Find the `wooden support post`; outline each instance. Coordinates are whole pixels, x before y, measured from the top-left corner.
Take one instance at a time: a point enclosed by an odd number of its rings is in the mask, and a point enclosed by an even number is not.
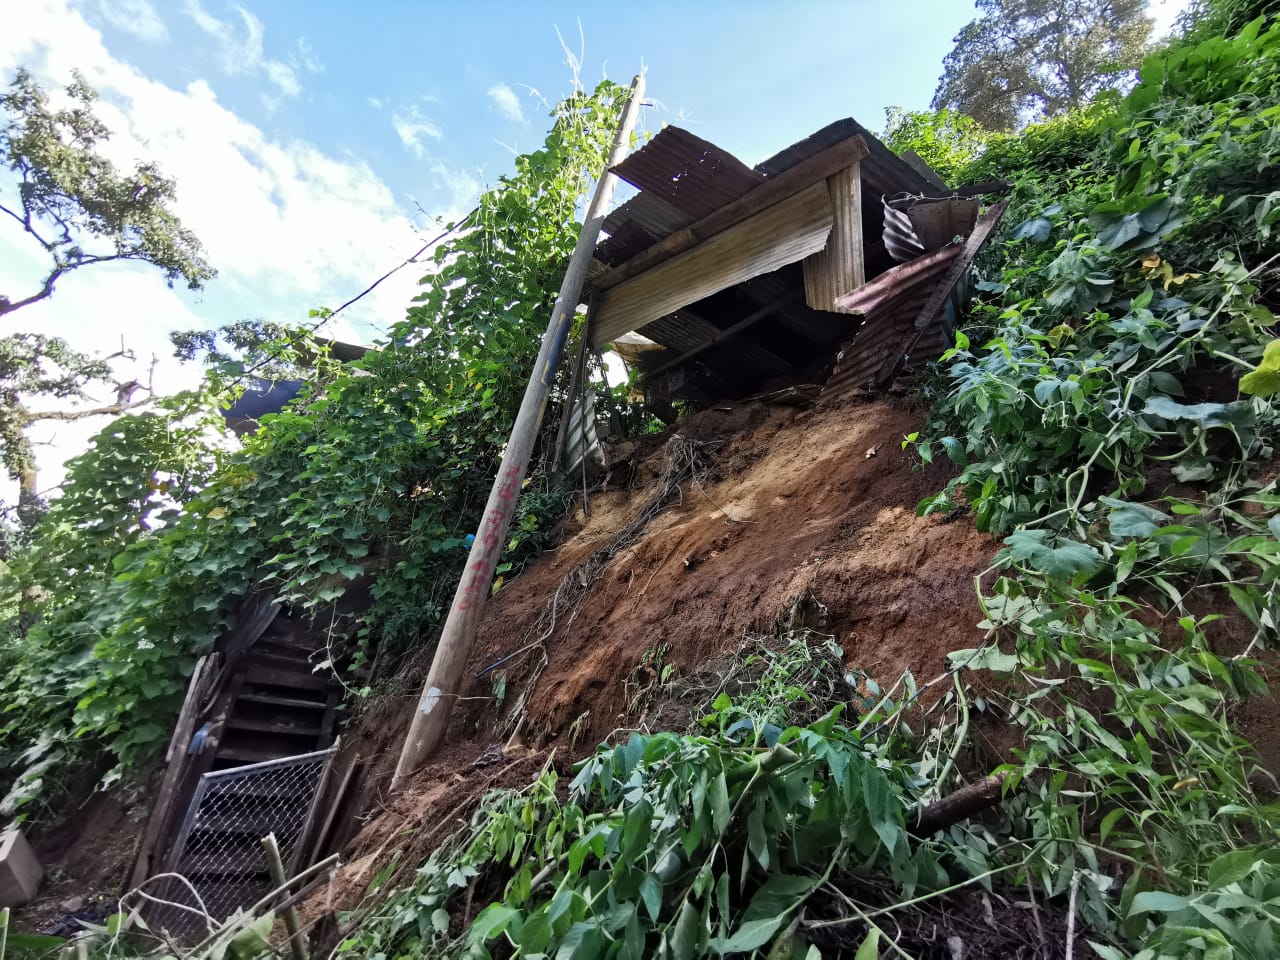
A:
[[[644,76],[636,76],[623,110],[611,152],[589,205],[521,405],[461,579],[457,589],[399,759],[393,785],[418,768],[442,742],[451,712],[463,684],[466,663],[521,488],[548,396],[555,377],[556,366],[578,304],[589,265],[617,178],[608,170],[624,159],[643,95]]]
[[[836,299],[863,285],[865,281],[865,254],[863,242],[860,164],[855,164],[826,178],[833,209],[833,224],[830,239],[825,249],[809,256],[803,262],[804,283],[807,303],[811,309],[844,313],[836,303]]]
[[[911,828],[912,833],[923,838],[968,819],[980,812],[998,804],[1003,797],[1003,786],[1008,774],[1001,773],[967,785],[936,801],[919,808],[915,824]]]
[[[286,928],[289,938],[289,945],[294,960],[308,960],[306,945],[302,938],[302,933],[296,908],[291,905],[283,910]],[[285,887],[287,880],[276,838],[272,832],[261,840],[265,851],[269,872],[275,885],[279,888]]]
[[[130,890],[136,888],[152,874],[152,858],[163,828],[169,819],[174,795],[186,762],[186,750],[192,736],[194,725],[204,693],[208,657],[202,656],[197,660],[188,684],[186,695],[178,716],[165,757],[166,768],[150,812],[144,832],[141,837],[129,883]]]

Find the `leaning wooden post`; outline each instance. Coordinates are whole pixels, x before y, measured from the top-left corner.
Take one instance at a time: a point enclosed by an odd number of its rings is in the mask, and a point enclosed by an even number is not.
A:
[[[393,785],[422,765],[444,738],[448,720],[460,690],[468,656],[522,486],[547,399],[554,381],[557,363],[581,297],[581,291],[616,180],[610,169],[624,159],[644,91],[644,78],[638,75],[633,81],[608,160],[592,197],[519,411],[460,582],[457,589],[399,759]]]
[[[306,945],[302,938],[302,933],[297,912],[294,906],[290,905],[284,909],[284,916],[291,954],[295,960],[308,960]],[[265,851],[269,872],[275,885],[282,888],[288,882],[275,834],[270,832],[261,842]]]

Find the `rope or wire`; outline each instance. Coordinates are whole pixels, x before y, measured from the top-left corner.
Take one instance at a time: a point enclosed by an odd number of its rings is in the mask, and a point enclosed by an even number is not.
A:
[[[317,327],[372,292],[376,287],[409,264],[417,262],[418,258],[432,246],[451,234],[467,223],[480,210],[477,205],[461,219],[427,242],[415,253],[371,283],[369,286],[334,310],[327,316],[321,319],[312,329]]]
[[[286,340],[285,347],[292,347],[304,338],[309,336],[339,313],[369,294],[386,280],[405,267],[418,261],[419,257],[434,245],[469,223],[480,208],[476,206],[459,220],[426,242],[413,254],[375,280],[360,292],[329,313],[319,318],[314,322],[299,329]],[[232,388],[237,386],[259,369],[275,359],[275,355],[268,355],[243,370],[227,387]]]

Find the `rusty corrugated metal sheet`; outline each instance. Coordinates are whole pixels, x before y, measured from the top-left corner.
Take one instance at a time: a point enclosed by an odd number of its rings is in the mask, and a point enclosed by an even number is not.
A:
[[[883,198],[884,228],[883,237],[886,248],[892,257],[899,262],[905,262],[951,243],[956,236],[968,236],[972,231],[978,215],[979,201],[973,198],[920,199],[912,194]]]
[[[852,340],[842,346],[823,396],[848,394],[873,386],[880,369],[901,351],[914,334],[914,323],[920,311],[961,252],[961,247],[956,244],[896,267],[841,299],[842,305],[863,315],[865,320]],[[913,352],[918,357],[932,357],[943,352],[944,346],[932,353],[935,342],[942,343],[948,337],[943,324],[935,321],[921,338]]]
[[[901,193],[926,194],[933,190],[927,180],[885,146],[871,132],[851,118],[837,121],[783,150],[751,170],[727,152],[679,128],[669,126],[615,168],[615,172],[641,189],[640,193],[607,216],[603,229],[610,236],[597,248],[610,265],[626,261],[656,242],[750,191],[768,177],[774,177],[827,148],[855,136],[862,136],[870,152],[860,163],[865,238],[870,245],[880,233],[883,218],[882,197]],[[633,222],[640,231],[627,226]]]
[[[657,197],[684,213],[699,220],[764,182],[764,174],[753,170],[724,150],[678,127],[667,126],[648,143],[612,169],[614,173],[644,192]]]
[[[904,293],[923,285],[931,290],[934,282],[961,252],[960,245],[952,245],[894,268],[839,299],[843,309],[866,316],[871,314],[887,303],[891,303]]]
[[[583,467],[583,460],[587,461],[585,471],[590,477],[595,475],[604,467],[605,459],[599,440],[596,419],[596,393],[588,390],[574,405],[571,411],[565,439],[565,474],[573,478]]]
[[[829,147],[854,136],[861,136],[867,144],[868,154],[859,165],[863,182],[864,196],[878,204],[880,195],[904,192],[919,194],[931,192],[932,188],[926,179],[890,150],[873,133],[851,118],[846,118],[832,123],[757,165],[756,170],[768,176],[775,176]]]
[[[595,250],[594,260],[613,266],[626,261],[639,252],[647,248],[655,242],[657,236],[634,221],[626,221],[613,233],[598,243]]]
[[[658,197],[647,193],[638,193],[612,211],[605,219],[602,229],[611,235],[627,222],[634,222],[657,237],[663,237],[695,222],[693,217],[675,208]]]

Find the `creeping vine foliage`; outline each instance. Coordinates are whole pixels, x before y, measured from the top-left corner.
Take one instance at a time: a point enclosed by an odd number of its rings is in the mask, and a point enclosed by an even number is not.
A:
[[[993,653],[976,662],[993,673],[983,690],[983,708],[1023,731],[1005,829],[1041,845],[1027,870],[1052,895],[1075,886],[1103,957],[1120,957],[1124,942],[1142,946],[1140,957],[1266,957],[1279,950],[1280,926],[1270,903],[1280,889],[1274,783],[1233,721],[1239,701],[1268,691],[1254,655],[1276,638],[1280,498],[1272,468],[1280,411],[1254,371],[1275,334],[1280,220],[1280,23],[1257,18],[1229,37],[1196,34],[1146,59],[1138,86],[1126,97],[1027,131],[1025,138],[993,139],[969,166],[971,176],[1002,175],[1016,183],[1012,230],[985,259],[987,299],[946,357],[932,424],[916,447],[926,460],[941,450],[963,468],[948,489],[920,504],[923,514],[967,504],[980,528],[1007,535],[992,580],[981,581],[987,624],[1013,640],[1013,653]]]
[[[585,185],[599,174],[626,89],[605,81],[595,91],[576,94],[553,108],[553,126],[542,149],[517,159],[515,171],[482,196],[478,210],[435,250],[435,267],[422,281],[422,293],[382,347],[345,369],[332,364],[299,398],[195,483],[181,482],[181,506],[156,527],[137,522],[130,491],[158,489],[173,468],[149,461],[143,444],[117,474],[73,470],[67,494],[35,535],[34,556],[67,526],[85,543],[98,543],[92,589],[70,576],[52,587],[37,622],[14,648],[2,682],[7,722],[0,735],[11,772],[50,753],[31,754],[29,743],[103,744],[126,764],[148,757],[162,742],[192,663],[233,619],[238,601],[251,591],[262,588],[325,621],[352,579],[376,573],[375,602],[361,629],[382,644],[388,661],[432,637],[465,554],[462,538],[476,523],[577,231],[575,211]],[[508,551],[509,562],[536,541],[539,522],[560,512],[547,480],[534,475]],[[102,433],[97,448],[120,455],[119,431],[150,428],[182,432],[177,412],[164,419],[125,418]],[[94,502],[113,505],[110,515],[95,515]],[[56,660],[56,677],[37,669]],[[28,774],[17,795],[33,792]]]

